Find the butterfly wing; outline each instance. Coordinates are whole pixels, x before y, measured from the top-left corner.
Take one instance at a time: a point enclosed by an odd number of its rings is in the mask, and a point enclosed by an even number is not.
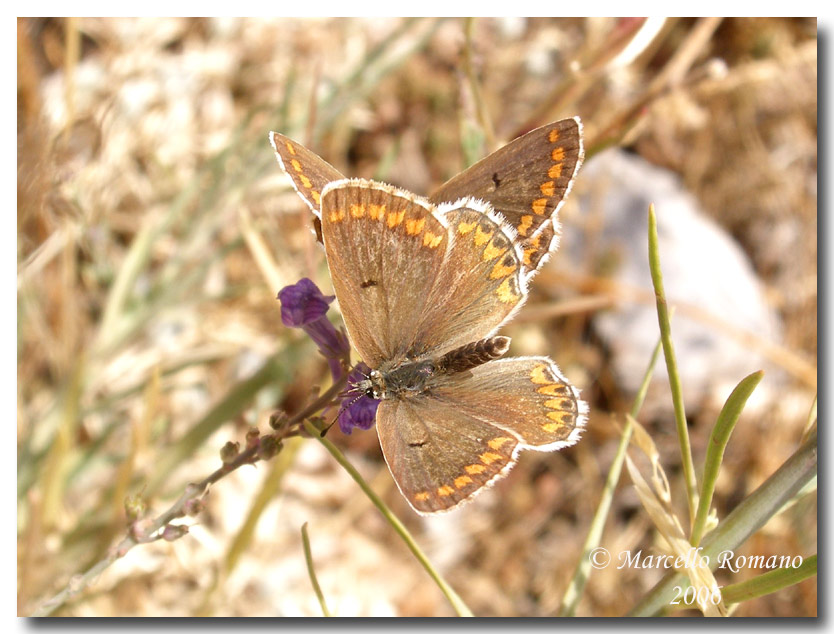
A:
[[[524,266],[528,272],[535,272],[544,262],[548,253],[557,246],[558,224],[556,216],[570,190],[574,177],[584,158],[581,121],[575,117],[552,123],[534,130],[514,140],[446,182],[429,198],[434,203],[450,202],[469,196],[484,200],[505,217],[518,234],[520,243],[525,253]]]
[[[329,182],[345,179],[345,176],[316,154],[295,141],[276,132],[270,132],[270,140],[279,162],[284,171],[291,179],[296,191],[317,217],[320,217],[321,192]]]
[[[432,398],[455,405],[461,411],[503,430],[517,439],[523,448],[541,451],[554,451],[571,445],[578,441],[587,420],[588,408],[586,403],[580,399],[578,390],[564,377],[556,364],[547,357],[510,357],[491,361],[465,372],[445,377],[431,392]]]
[[[447,257],[437,274],[437,280],[419,322],[417,348],[421,352],[434,356],[492,335],[499,327],[513,316],[526,300],[527,294],[521,261],[522,255],[513,231],[489,206],[479,201],[465,199],[453,205],[442,205],[437,212],[449,226],[450,245]]]
[[[442,378],[436,387],[418,396],[381,402],[377,414],[377,427],[384,456],[399,489],[415,510],[421,513],[432,513],[452,509],[504,476],[513,465],[520,450],[553,451],[573,444],[578,440],[587,418],[587,405],[580,400],[578,391],[563,377],[554,363],[547,357],[501,359],[486,363],[467,372]]]
[[[419,321],[447,255],[449,240],[446,223],[434,214],[432,205],[408,193],[380,183],[355,179],[335,182],[325,186],[322,198],[322,233],[332,281],[351,340],[364,361],[372,368],[378,368],[384,361],[393,362],[405,358],[416,340]]]
[[[392,365],[407,358],[437,355],[490,335],[520,307],[527,294],[522,277],[520,248],[513,243],[513,233],[483,204],[467,201],[437,209],[425,200],[384,184],[354,179],[327,184],[322,197],[322,228],[330,273],[350,337],[366,364],[376,369],[385,361]]]
[[[377,427],[383,454],[398,488],[415,511],[426,514],[451,510],[505,475],[516,461],[518,442],[513,436],[471,415],[458,411],[454,404],[426,397],[418,397],[413,399],[382,401],[377,411]]]

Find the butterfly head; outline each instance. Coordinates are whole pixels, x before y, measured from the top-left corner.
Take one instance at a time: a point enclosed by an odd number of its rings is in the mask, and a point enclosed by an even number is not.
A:
[[[357,381],[354,385],[356,391],[371,399],[380,400],[384,398],[386,393],[384,375],[378,370],[371,370],[364,379]]]

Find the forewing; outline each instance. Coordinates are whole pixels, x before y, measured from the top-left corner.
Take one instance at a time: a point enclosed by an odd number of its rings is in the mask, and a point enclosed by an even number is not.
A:
[[[485,200],[513,226],[526,253],[525,269],[534,273],[543,263],[549,251],[557,246],[554,236],[558,235],[557,213],[570,190],[574,178],[584,158],[581,123],[578,116],[546,125],[517,138],[446,182],[429,199],[435,203],[451,202],[469,196]]]
[[[291,179],[294,187],[300,196],[311,209],[316,216],[320,217],[321,194],[325,186],[331,182],[345,179],[345,176],[319,156],[302,145],[277,132],[270,132],[270,140],[282,169]]]
[[[322,198],[322,232],[333,285],[350,338],[363,360],[372,368],[377,368],[385,361],[391,363],[404,358],[414,348],[419,321],[445,259],[449,242],[446,225],[433,213],[433,205],[406,192],[380,183],[355,179],[335,182],[325,186]]]

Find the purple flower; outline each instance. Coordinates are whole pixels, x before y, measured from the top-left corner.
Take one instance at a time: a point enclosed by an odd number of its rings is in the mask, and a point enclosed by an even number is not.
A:
[[[360,361],[348,376],[348,387],[342,400],[342,408],[339,415],[339,427],[344,434],[350,435],[354,427],[364,430],[369,429],[373,426],[379,401],[371,398],[363,393],[356,385],[367,378],[370,368]]]
[[[300,327],[313,339],[322,355],[328,360],[334,381],[343,376],[342,360],[349,359],[350,345],[343,330],[337,330],[326,317],[327,311],[335,296],[324,296],[315,284],[309,278],[303,278],[295,284],[284,287],[278,294],[281,305],[281,316],[283,324],[289,327]],[[370,368],[361,361],[351,372],[348,377],[348,387],[342,398],[339,419],[339,426],[343,433],[350,435],[354,428],[366,430],[373,426],[379,401],[368,397],[359,386],[360,382],[367,379]]]
[[[343,374],[341,361],[349,357],[350,345],[344,332],[336,329],[326,316],[329,305],[336,298],[332,296],[324,296],[313,281],[307,278],[303,278],[295,284],[284,287],[278,294],[281,305],[281,316],[283,324],[289,327],[300,327],[313,339],[322,355],[327,359],[334,380],[338,380]]]

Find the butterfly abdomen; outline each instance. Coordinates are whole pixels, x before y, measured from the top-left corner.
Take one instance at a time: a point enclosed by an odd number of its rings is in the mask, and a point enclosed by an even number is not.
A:
[[[448,374],[462,372],[503,356],[509,348],[510,338],[502,336],[495,336],[462,346],[447,353],[436,362],[436,371]]]
[[[452,350],[438,359],[409,362],[386,371],[373,371],[368,385],[374,384],[373,397],[379,399],[400,398],[418,395],[431,390],[442,376],[463,372],[503,356],[509,348],[510,338],[502,336],[495,336],[468,344]]]

